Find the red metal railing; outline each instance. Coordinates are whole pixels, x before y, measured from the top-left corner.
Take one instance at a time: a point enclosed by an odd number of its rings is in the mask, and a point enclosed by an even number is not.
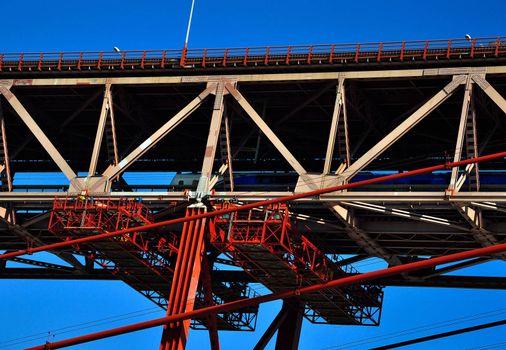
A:
[[[61,199],[55,198],[49,221],[48,230],[64,240],[93,233],[97,234],[139,226],[153,223],[153,219],[148,207],[137,201],[120,199],[114,200],[110,199],[96,200],[90,197],[78,196]],[[150,269],[156,274],[160,275],[161,271],[173,273],[173,265],[169,258],[178,252],[178,239],[173,233],[167,232],[161,237],[153,239],[144,232],[135,231],[112,239],[118,243],[127,251],[137,257],[138,261]],[[76,244],[76,249],[81,249]]]
[[[227,67],[316,64],[365,63],[441,60],[450,60],[506,57],[506,37],[494,37],[467,39],[431,40],[343,44],[280,46],[241,48],[185,49],[179,50],[150,50],[83,52],[50,52],[0,53],[0,71],[49,71],[112,70],[183,68]]]

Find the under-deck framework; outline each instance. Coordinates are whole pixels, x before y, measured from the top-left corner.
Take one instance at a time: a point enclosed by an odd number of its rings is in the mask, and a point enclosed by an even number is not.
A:
[[[267,199],[271,199],[410,170],[437,163],[461,160],[504,150],[506,125],[506,38],[500,37],[483,39],[243,49],[80,53],[0,54],[1,189],[0,250],[13,251],[128,228]],[[45,268],[16,268],[0,263],[0,278],[121,279],[172,314],[254,296],[248,285],[259,282],[275,292],[328,281],[323,269],[345,275],[357,273],[351,266],[370,257],[381,258],[391,266],[499,244],[505,240],[506,170],[503,159],[424,175],[300,199],[281,207],[251,210],[248,217],[222,217],[208,221],[171,225],[151,234],[141,231],[111,239],[52,251],[69,266],[38,262],[34,259],[12,258],[16,262]],[[382,297],[381,287],[365,285],[288,301],[269,331],[281,337],[299,333],[301,320],[290,313],[329,323],[378,324]],[[454,278],[445,273],[506,256],[502,253],[438,269],[381,280],[382,285],[506,288],[505,279],[474,276]],[[256,306],[194,320],[192,327],[208,329],[213,349],[219,349],[218,329],[255,330]],[[184,349],[189,322],[166,327],[161,349]],[[284,280],[268,269],[280,270]],[[40,182],[37,174],[49,174]],[[344,310],[341,320],[335,310]]]

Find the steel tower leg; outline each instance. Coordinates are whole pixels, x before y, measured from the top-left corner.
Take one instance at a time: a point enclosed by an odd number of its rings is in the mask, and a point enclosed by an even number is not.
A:
[[[183,228],[175,270],[168,302],[167,315],[172,315],[193,310],[199,279],[201,269],[202,255],[204,251],[204,235],[206,218],[185,222]],[[181,350],[185,348],[190,324],[190,320],[185,320],[164,326],[160,347],[160,350]],[[186,218],[206,212],[206,207],[196,207],[187,209]]]
[[[206,306],[210,306],[214,305],[212,286],[212,281],[211,277],[212,267],[206,254],[204,249],[202,256],[202,285],[204,293],[204,300]],[[210,314],[207,318],[207,325],[209,333],[210,342],[211,350],[220,350],[219,338],[217,324],[217,319],[215,314]]]
[[[278,350],[297,350],[301,331],[304,307],[304,303],[295,298],[283,300],[283,308],[287,314],[280,326],[278,330],[275,349]]]
[[[278,314],[269,326],[253,349],[254,350],[264,350],[274,335],[279,329],[285,320],[288,315],[287,306],[284,302],[283,306]]]

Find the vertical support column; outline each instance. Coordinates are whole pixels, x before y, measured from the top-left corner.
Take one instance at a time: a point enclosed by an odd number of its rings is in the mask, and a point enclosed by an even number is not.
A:
[[[94,176],[95,174],[101,147],[104,132],[109,108],[109,96],[110,84],[106,84],[104,94],[102,106],[99,121],[95,139],[94,147],[92,152],[92,156],[89,167],[88,176]]]
[[[468,77],[466,82],[463,102],[462,106],[459,126],[454,156],[453,161],[455,162],[461,160],[465,136],[466,128],[466,124],[468,117],[470,103],[472,90],[472,81],[470,77]],[[452,170],[449,187],[450,191],[455,189],[459,168],[455,166]]]
[[[470,107],[466,127],[466,137],[465,141],[466,147],[466,153],[468,158],[474,158],[479,156],[477,135],[476,114],[474,99],[471,95]],[[466,168],[469,174],[469,191],[480,191],[479,166],[477,162],[473,167]]]
[[[223,179],[225,190],[234,191],[234,183],[232,165],[232,158],[230,138],[230,125],[227,108],[225,104],[224,111],[223,120],[221,126],[219,138],[220,149],[222,165],[219,170],[219,174],[223,176]],[[211,181],[212,183],[214,179],[216,183],[218,179],[217,174]],[[213,189],[214,184],[210,184],[208,188]]]
[[[109,138],[108,142],[108,146],[110,149],[109,141],[112,141],[112,147],[114,163],[115,167],[119,162],[119,159],[117,142],[117,138],[115,120],[113,104],[111,89],[106,90],[109,106],[109,123],[106,124],[106,137]]]
[[[230,191],[234,191],[234,180],[233,176],[232,159],[232,155],[230,139],[230,122],[227,114],[224,121],[225,127],[226,142],[227,152],[228,177],[229,187]]]
[[[221,126],[219,139],[221,158],[222,164],[218,171],[218,174],[214,175],[212,179],[208,182],[208,189],[210,190],[214,188],[219,179],[219,176],[223,176],[224,191],[234,191],[234,184],[232,162],[233,157],[231,152],[230,133],[230,125],[226,107],[226,104],[224,107],[223,121]]]
[[[350,149],[350,145],[349,141],[347,109],[346,92],[344,85],[343,85],[341,98],[342,102],[342,116],[341,121],[338,125],[338,148],[340,157],[345,160],[344,165],[346,167],[350,166],[351,162]]]
[[[299,341],[302,324],[304,303],[298,299],[293,298],[291,299],[283,300],[283,308],[286,308],[287,317],[282,322],[278,330],[275,349],[278,350],[297,350],[298,348]]]
[[[3,166],[1,178],[2,178],[2,186],[5,190],[6,187],[9,192],[12,192],[12,181],[10,167],[10,162],[8,149],[6,132],[5,121],[3,112],[2,102],[0,98],[0,123],[2,143],[3,162],[2,166]]]
[[[197,193],[204,194],[209,191],[209,184],[212,172],[217,146],[224,109],[224,82],[217,84],[216,93],[213,110],[204,157],[202,168],[201,177],[198,184]]]
[[[204,236],[206,221],[205,219],[184,222],[177,260],[168,301],[167,315],[172,315],[192,311],[194,306],[194,302],[198,285],[201,268],[202,258],[204,251]],[[186,343],[190,324],[190,320],[185,320],[164,326],[160,347],[160,350],[184,350]],[[186,218],[206,212],[206,207],[191,207],[187,209]]]
[[[285,320],[288,315],[287,309],[287,305],[284,303],[280,311],[272,322],[257,343],[253,349],[254,350],[264,350],[274,335]]]
[[[344,88],[344,79],[340,78],[337,88],[337,92],[331,124],[326,154],[323,172],[323,174],[327,174],[330,172],[335,144],[335,142],[338,132],[338,126],[343,104],[343,96],[342,92]]]
[[[202,256],[202,286],[204,293],[204,299],[206,306],[210,306],[214,305],[212,286],[212,279],[211,277],[212,267],[206,254],[204,249]],[[209,335],[210,340],[211,350],[220,350],[220,346],[217,323],[217,319],[216,314],[209,314],[207,318],[207,324]]]

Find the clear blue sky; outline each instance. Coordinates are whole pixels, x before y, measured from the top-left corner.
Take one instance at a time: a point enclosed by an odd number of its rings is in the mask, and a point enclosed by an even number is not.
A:
[[[189,47],[208,47],[340,43],[421,39],[462,38],[467,32],[475,37],[505,35],[506,6],[503,1],[433,1],[336,1],[330,0],[292,1],[259,0],[255,1],[197,0]],[[107,50],[116,45],[122,49],[169,49],[182,47],[191,0],[167,1],[52,1],[25,0],[21,2],[9,1],[2,2],[0,52]],[[141,310],[153,311],[154,304],[119,282],[0,281],[0,349],[13,349],[39,344],[42,340],[6,347],[5,341],[34,334]],[[506,311],[506,291],[492,291],[403,288],[387,288],[382,323],[379,328],[366,328],[310,325],[304,322],[300,349],[321,349],[420,326],[494,310],[502,311],[474,322],[485,322],[503,318]],[[75,349],[157,349],[161,330],[158,328],[80,346]],[[411,347],[418,349],[464,349],[479,345],[506,342],[504,327]],[[261,306],[257,331],[253,333],[220,333],[223,349],[251,348],[277,312],[279,303]],[[57,340],[126,323],[162,316],[162,311],[116,323],[109,320],[99,327],[82,328],[77,331],[60,334]],[[207,332],[194,332],[190,335],[188,350],[208,348]],[[504,263],[494,263],[475,268],[471,272],[494,275],[504,275]],[[394,338],[370,345],[378,345],[402,339]],[[365,349],[368,345],[361,345],[350,349]],[[378,263],[367,268],[381,267]]]

